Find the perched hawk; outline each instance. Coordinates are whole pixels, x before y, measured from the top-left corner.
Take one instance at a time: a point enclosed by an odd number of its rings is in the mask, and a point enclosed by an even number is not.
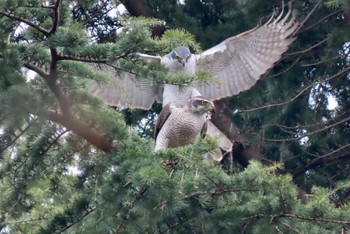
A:
[[[242,91],[250,89],[265,72],[269,69],[280,59],[282,54],[287,50],[289,45],[293,42],[295,33],[299,25],[296,21],[296,17],[289,2],[289,10],[285,15],[283,11],[276,19],[271,18],[267,23],[263,25],[229,38],[217,45],[199,54],[192,54],[187,47],[182,46],[172,51],[164,57],[140,54],[140,57],[148,60],[157,61],[169,69],[170,72],[185,72],[193,74],[200,70],[203,70],[211,72],[215,81],[211,83],[198,83],[191,86],[183,86],[168,84],[158,84],[146,79],[141,79],[130,73],[119,73],[108,70],[111,76],[111,82],[114,82],[115,86],[105,86],[97,84],[92,88],[93,94],[102,99],[108,104],[112,106],[125,107],[131,107],[145,109],[150,109],[152,105],[155,101],[162,102],[164,107],[171,102],[176,102],[179,104],[185,104],[192,98],[198,96],[203,96],[212,101],[235,95]],[[208,124],[208,134],[214,136],[220,136],[219,143],[220,148],[225,151],[231,151],[232,144],[210,121]]]
[[[171,148],[193,144],[200,134],[206,132],[206,126],[207,122],[210,118],[211,113],[214,109],[214,103],[202,97],[194,97],[185,104],[179,105],[175,102],[171,102],[164,106],[164,107],[160,113],[155,128],[155,134],[156,142],[155,151],[166,148]]]

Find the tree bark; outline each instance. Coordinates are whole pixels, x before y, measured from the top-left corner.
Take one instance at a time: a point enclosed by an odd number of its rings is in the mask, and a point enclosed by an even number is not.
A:
[[[116,148],[111,141],[96,131],[90,126],[84,123],[78,119],[71,115],[69,116],[61,114],[53,113],[52,112],[49,116],[49,120],[50,120],[59,124],[65,127],[79,136],[83,138],[96,147],[103,151],[108,153],[113,152],[117,149]]]

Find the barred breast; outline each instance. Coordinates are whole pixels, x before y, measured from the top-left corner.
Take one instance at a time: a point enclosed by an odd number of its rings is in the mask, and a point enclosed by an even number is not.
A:
[[[164,148],[172,148],[176,147],[183,146],[194,143],[199,136],[206,119],[205,115],[198,115],[194,113],[181,109],[174,109],[159,133],[157,138],[155,151]]]

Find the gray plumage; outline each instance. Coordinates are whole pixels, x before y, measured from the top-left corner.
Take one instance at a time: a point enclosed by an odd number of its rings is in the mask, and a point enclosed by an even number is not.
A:
[[[211,72],[215,81],[211,83],[197,83],[190,86],[183,86],[168,84],[157,84],[150,80],[139,77],[129,73],[117,73],[112,69],[108,67],[104,70],[111,75],[109,85],[94,84],[92,88],[93,94],[105,101],[108,105],[122,107],[131,107],[145,109],[150,109],[152,105],[155,101],[162,102],[164,108],[169,102],[175,102],[181,105],[185,104],[190,99],[197,96],[204,96],[212,101],[235,95],[242,91],[250,89],[265,72],[272,67],[274,63],[278,61],[294,40],[294,35],[299,25],[290,3],[288,12],[284,15],[284,11],[275,19],[271,19],[264,25],[250,30],[229,38],[215,46],[199,54],[192,54],[188,48],[183,46],[175,49],[168,54],[162,57],[143,54],[139,54],[140,58],[149,61],[158,62],[162,64],[172,72],[184,72],[190,74],[195,74],[198,70],[203,70]],[[215,137],[219,137],[218,141],[221,149],[227,152],[231,150],[232,144],[230,140],[226,137],[209,120],[208,125],[208,134]]]
[[[92,88],[93,94],[102,99],[109,105],[123,107],[132,107],[144,109],[150,109],[152,105],[155,101],[162,102],[164,107],[169,102],[174,101],[184,103],[191,98],[195,96],[201,95],[211,100],[216,100],[235,95],[242,91],[250,89],[265,72],[272,67],[274,63],[280,59],[282,54],[286,51],[295,38],[293,36],[297,29],[299,24],[295,21],[295,15],[289,3],[289,10],[285,16],[283,12],[274,20],[269,20],[265,25],[250,30],[229,38],[217,45],[199,54],[192,54],[188,48],[183,46],[172,51],[168,54],[162,57],[143,54],[138,54],[141,58],[148,61],[159,62],[169,69],[170,72],[183,72],[195,75],[196,71],[203,70],[211,72],[215,81],[211,83],[199,83],[189,86],[181,87],[177,85],[165,84],[157,84],[147,79],[141,79],[133,74],[121,72],[117,73],[111,68],[104,69],[111,75],[110,83],[106,86],[96,83]]]
[[[201,133],[205,135],[207,122],[210,118],[210,113],[214,108],[214,104],[210,101],[201,97],[195,97],[187,102],[185,105],[178,105],[173,102],[168,103],[161,111],[155,127],[155,134],[156,142],[155,151],[166,148],[171,148],[193,144],[200,135]]]

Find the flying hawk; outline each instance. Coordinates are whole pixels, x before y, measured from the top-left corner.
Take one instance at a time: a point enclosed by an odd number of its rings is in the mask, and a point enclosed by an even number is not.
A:
[[[131,107],[145,109],[150,109],[152,105],[155,101],[162,102],[164,108],[169,102],[175,102],[179,104],[186,104],[187,101],[197,96],[203,96],[212,101],[232,96],[249,89],[256,83],[259,78],[279,60],[288,47],[295,39],[294,35],[299,26],[290,2],[288,12],[284,14],[284,4],[281,13],[276,19],[271,18],[267,23],[263,25],[229,38],[215,46],[199,54],[192,54],[188,48],[184,46],[178,47],[163,57],[141,54],[139,56],[144,59],[158,62],[168,68],[170,72],[184,72],[190,74],[194,74],[200,70],[208,71],[212,73],[214,82],[208,83],[197,83],[190,86],[184,86],[169,84],[158,84],[148,79],[141,79],[133,74],[125,72],[120,74],[111,69],[105,71],[110,74],[111,81],[114,85],[107,86],[105,85],[95,84],[92,89],[93,94],[112,106],[125,107]],[[219,142],[220,148],[225,151],[230,151],[232,147],[232,143],[209,120],[208,127],[208,134],[213,136],[220,137]]]

